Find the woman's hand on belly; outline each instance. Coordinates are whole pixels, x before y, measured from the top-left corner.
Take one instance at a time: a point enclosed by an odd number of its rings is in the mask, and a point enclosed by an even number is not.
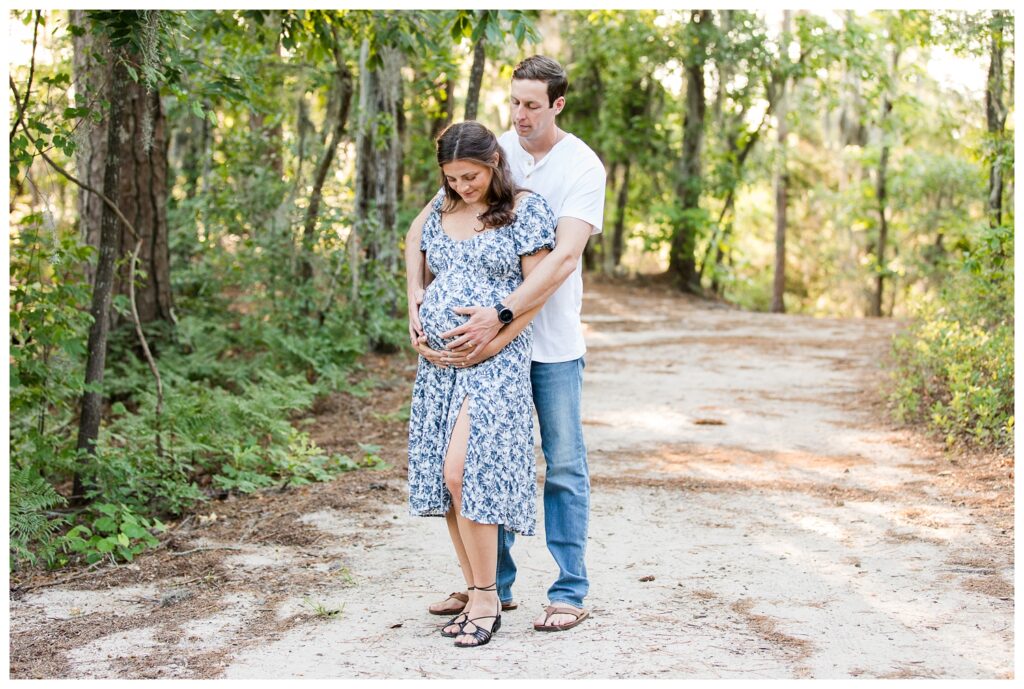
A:
[[[432,365],[442,368],[447,368],[450,363],[446,360],[447,352],[433,349],[425,342],[419,341],[414,346],[417,352]]]

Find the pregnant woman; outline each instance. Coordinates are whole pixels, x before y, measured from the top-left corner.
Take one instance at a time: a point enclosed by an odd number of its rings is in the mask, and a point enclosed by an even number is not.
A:
[[[437,141],[437,160],[442,172],[443,188],[422,221],[420,249],[425,252],[429,283],[418,315],[428,344],[417,348],[421,352],[410,411],[408,470],[411,514],[425,516],[444,516],[470,594],[467,606],[440,631],[461,647],[483,646],[501,626],[500,607],[496,587],[497,525],[523,535],[534,535],[536,512],[536,487],[530,376],[531,332],[528,324],[539,309],[515,316],[501,303],[554,246],[555,217],[544,198],[516,187],[495,135],[475,121],[448,126]],[[493,303],[505,325],[474,365],[454,367],[446,364],[442,352],[447,344],[439,336],[467,320],[453,309]]]

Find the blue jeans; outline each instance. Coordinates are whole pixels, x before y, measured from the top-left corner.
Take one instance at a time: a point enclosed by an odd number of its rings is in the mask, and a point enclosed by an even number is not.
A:
[[[589,586],[584,559],[588,532],[590,489],[586,450],[583,437],[581,411],[582,373],[585,365],[582,357],[573,361],[553,363],[534,362],[530,370],[533,395],[539,421],[542,445],[547,467],[543,495],[546,545],[559,568],[558,578],[548,590],[548,601],[553,604],[563,603],[581,608]],[[511,588],[517,571],[510,552],[515,535],[498,526],[497,586],[499,598],[504,602],[512,600]]]

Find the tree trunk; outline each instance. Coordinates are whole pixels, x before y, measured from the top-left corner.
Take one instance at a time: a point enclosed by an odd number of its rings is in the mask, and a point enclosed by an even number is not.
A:
[[[617,198],[611,250],[611,270],[607,272],[612,272],[619,267],[624,252],[625,230],[625,216],[628,203],[629,183],[631,167],[631,162],[627,160],[624,165],[622,177],[619,187]]]
[[[443,102],[443,106],[440,110],[437,117],[432,120],[430,135],[432,141],[437,139],[445,128],[451,124],[454,114],[454,83],[450,76],[446,76],[443,89],[444,93],[443,101],[440,97],[437,98]]]
[[[402,53],[389,45],[381,48],[382,66],[377,70],[370,70],[368,63],[369,43],[364,41],[360,53],[360,80],[359,121],[356,139],[355,219],[348,241],[352,302],[357,305],[363,262],[375,262],[382,270],[397,272],[399,260],[397,222],[397,203],[402,182],[400,177],[402,150],[398,126],[381,127],[381,120],[397,123],[402,106],[402,88],[401,79]]]
[[[715,128],[719,131],[724,131],[724,124],[725,104],[728,97],[727,87],[732,81],[735,66],[732,60],[722,60],[715,64],[718,74],[716,96],[712,108],[712,117]],[[724,35],[728,34],[732,27],[735,10],[723,9],[719,14],[720,31]]]
[[[595,270],[599,262],[598,255],[597,242],[592,238],[587,241],[582,255],[583,269],[586,272],[591,272]]]
[[[117,215],[107,205],[102,205],[99,244],[99,258],[97,263],[90,311],[93,319],[88,338],[85,382],[87,386],[100,387],[103,381],[108,334],[110,327],[110,308],[114,290],[115,264],[121,253],[122,234],[124,230]],[[131,106],[129,92],[134,84],[129,84],[129,78],[123,62],[111,55],[109,87],[107,91],[110,108],[106,115],[107,140],[104,149],[105,162],[102,186],[104,195],[116,200],[122,187],[124,167],[123,157],[130,157],[131,150],[121,151],[121,145],[132,141],[124,137],[125,127]],[[94,454],[102,413],[102,392],[97,389],[86,390],[82,397],[77,449]],[[73,487],[73,497],[80,501],[84,494],[82,475],[76,471]]]
[[[360,78],[359,105],[355,147],[355,190],[353,223],[346,244],[349,261],[350,285],[350,300],[353,305],[358,305],[361,277],[362,251],[363,235],[369,231],[371,200],[373,191],[371,181],[375,176],[376,158],[374,154],[373,133],[370,128],[374,113],[371,108],[375,101],[374,94],[377,89],[377,74],[369,69],[369,41],[364,39],[361,46],[358,66]]]
[[[779,157],[775,174],[775,217],[776,221],[775,236],[775,252],[773,286],[771,309],[772,313],[784,313],[785,272],[787,216],[787,186],[788,180],[786,139],[788,134],[787,121],[787,99],[783,92],[776,107],[776,116],[778,124],[777,135]],[[784,10],[782,34],[786,38],[790,32],[791,10]]]
[[[296,149],[296,167],[293,188],[301,184],[303,170],[306,158],[308,142],[311,133],[315,134],[315,128],[309,116],[309,108],[305,98],[304,91],[300,96],[297,103],[297,112],[296,133],[297,140]]]
[[[251,109],[249,119],[250,129],[255,134],[258,144],[266,153],[266,160],[269,167],[280,178],[283,174],[283,130],[281,117],[268,126],[266,113]],[[280,65],[281,57],[280,31],[282,18],[280,10],[270,10],[269,17],[271,28],[269,35],[273,37],[266,45],[269,62],[276,67]],[[270,79],[266,87],[270,92],[273,103],[278,106],[283,99],[283,74],[277,69],[269,69]]]
[[[883,313],[884,288],[886,273],[886,264],[885,255],[888,239],[887,194],[887,171],[891,148],[890,133],[891,119],[900,52],[899,48],[893,47],[891,79],[893,84],[883,99],[881,120],[880,118],[882,146],[876,181],[876,199],[879,218],[879,228],[875,252],[876,258],[876,267],[875,288],[870,305],[869,316],[881,317]]]
[[[873,294],[869,315],[876,317],[881,317],[884,288],[885,272],[885,253],[888,237],[888,225],[886,212],[887,196],[887,170],[890,148],[886,143],[882,149],[877,175],[876,187],[877,210],[879,217],[879,229],[875,251],[876,257],[876,267],[875,290]],[[892,106],[886,99],[886,106]]]
[[[107,150],[110,140],[109,128],[93,126],[86,129],[76,160],[76,166],[83,181],[94,188],[102,188],[139,232],[144,244],[140,252],[138,271],[145,274],[136,289],[136,300],[140,321],[145,322],[160,319],[173,320],[170,286],[168,236],[166,211],[168,203],[166,122],[158,93],[125,77],[126,84],[115,84],[114,61],[105,41],[88,31],[83,35],[74,37],[74,61],[76,89],[85,98],[102,96],[108,102],[113,102],[105,90],[116,85],[122,98],[120,119],[121,153],[117,158],[120,167],[117,177],[120,185],[115,189],[104,187],[110,162]],[[80,229],[85,242],[98,249],[102,243],[103,220],[107,212],[102,201],[83,191],[79,196]],[[119,237],[114,246],[117,258],[127,255],[135,245],[126,227],[121,227]],[[115,295],[128,295],[128,266],[124,265],[115,277],[112,289]],[[83,11],[74,10],[71,22],[86,28],[90,23]],[[93,50],[108,57],[102,64],[92,57]],[[86,272],[90,281],[95,282],[95,272],[89,267]],[[111,314],[111,328],[117,325],[117,314]],[[129,54],[126,59],[137,62],[137,56]]]
[[[336,101],[331,110],[334,119],[329,138],[315,172],[312,189],[304,223],[303,242],[303,255],[300,265],[300,279],[306,283],[313,277],[313,271],[310,259],[315,247],[316,229],[323,187],[347,125],[353,89],[353,77],[340,52],[340,48],[335,42],[334,49],[336,71],[332,91]]]
[[[479,96],[486,59],[485,50],[485,37],[481,35],[474,47],[472,64],[467,92],[465,110],[465,121],[476,120],[477,116]]]
[[[681,217],[678,221],[671,242],[669,272],[677,288],[684,291],[698,292],[700,287],[696,280],[696,269],[694,253],[699,225],[699,203],[702,187],[702,156],[705,134],[704,122],[706,107],[705,87],[703,69],[707,56],[708,30],[711,20],[711,10],[692,10],[689,29],[694,33],[694,56],[686,66],[686,110],[684,115],[682,153],[677,169],[676,191]]]
[[[990,60],[986,85],[986,117],[988,134],[994,146],[1002,147],[1004,138],[1004,128],[1008,110],[1004,102],[1004,75],[1003,60],[1004,50],[1002,22],[1006,13],[997,10],[993,12],[990,45]],[[1000,154],[991,155],[988,191],[988,213],[990,227],[996,227],[1002,224],[1003,168]]]
[[[206,158],[211,136],[211,125],[208,118],[198,118],[193,115],[188,118],[190,125],[182,134],[187,137],[182,162],[182,169],[185,179],[185,194],[187,199],[193,199],[198,192],[203,162]]]

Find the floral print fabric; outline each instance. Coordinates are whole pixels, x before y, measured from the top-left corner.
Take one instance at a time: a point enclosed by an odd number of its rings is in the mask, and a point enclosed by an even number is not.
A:
[[[528,327],[495,356],[476,365],[460,369],[436,367],[420,356],[410,409],[408,470],[410,513],[422,516],[443,516],[450,508],[453,500],[443,481],[443,465],[448,443],[463,403],[467,398],[470,427],[462,490],[462,516],[479,523],[496,524],[523,535],[534,535],[536,518],[536,481],[530,377],[532,328]],[[465,240],[452,240],[441,227],[442,194],[438,196],[422,230],[421,249],[426,252],[427,265],[435,277],[428,287],[418,314],[430,348],[441,349],[447,344],[439,335],[463,323],[468,317],[453,313],[455,307],[496,305],[523,282],[520,257],[554,246],[555,216],[545,200],[531,192],[520,198],[512,224],[487,230]]]

